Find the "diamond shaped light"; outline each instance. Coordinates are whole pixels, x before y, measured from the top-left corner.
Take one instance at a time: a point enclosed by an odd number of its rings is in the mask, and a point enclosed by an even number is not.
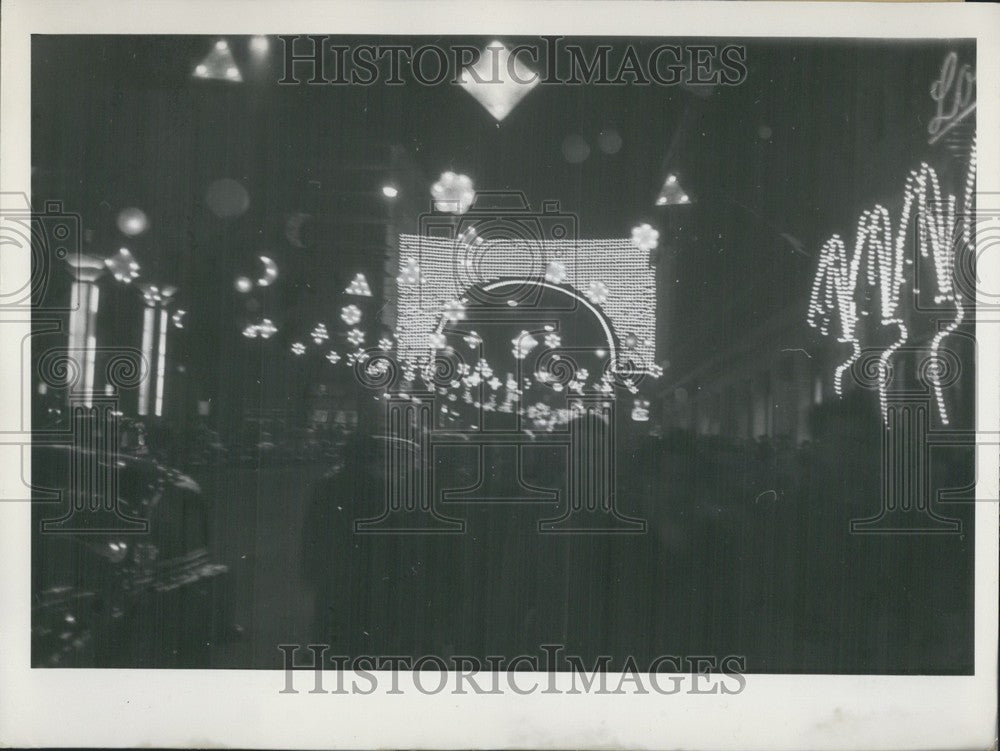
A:
[[[495,41],[484,49],[479,60],[475,65],[464,71],[460,84],[462,88],[472,96],[500,123],[538,83],[539,76],[516,57],[512,60],[510,52],[501,42]]]

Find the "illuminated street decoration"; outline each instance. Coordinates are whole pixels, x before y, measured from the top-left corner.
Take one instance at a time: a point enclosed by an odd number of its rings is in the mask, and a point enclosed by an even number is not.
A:
[[[450,301],[462,299],[471,287],[489,288],[496,296],[508,288],[518,290],[527,285],[537,285],[575,298],[600,321],[608,338],[607,349],[615,353],[614,366],[618,367],[616,337],[632,333],[638,339],[636,348],[627,352],[633,368],[642,373],[654,363],[656,304],[654,267],[650,266],[648,252],[638,249],[631,239],[550,239],[533,242],[533,254],[525,254],[518,238],[492,238],[483,247],[488,249],[477,256],[474,273],[469,273],[455,256],[464,253],[463,245],[453,239],[404,234],[399,236],[400,264],[396,339],[398,355],[402,361],[427,357],[429,335],[438,331],[443,322],[445,305]],[[592,302],[592,295],[603,302]]]
[[[139,386],[139,397],[138,412],[140,416],[148,415],[151,410],[156,417],[162,416],[165,386],[168,321],[168,307],[176,291],[175,287],[168,285],[160,286],[146,283],[138,285],[143,295],[144,308],[143,315],[142,354],[144,359],[150,366],[150,377],[142,379]]]
[[[512,352],[516,359],[523,359],[538,345],[538,341],[527,331],[523,331],[512,340],[513,348]]]
[[[351,304],[341,308],[341,318],[347,325],[352,326],[361,321],[362,317],[362,311],[355,305]]]
[[[390,352],[393,348],[393,340],[387,337],[383,337],[379,339],[377,344],[377,348],[384,352]]]
[[[317,323],[310,335],[316,345],[321,344],[328,339],[329,335],[326,327],[324,323]]]
[[[452,322],[456,322],[465,318],[465,306],[460,300],[452,300],[445,303],[442,309],[442,314],[445,320]]]
[[[600,281],[591,281],[588,286],[585,292],[586,296],[595,304],[602,305],[608,301],[609,293],[607,285]]]
[[[274,260],[267,256],[261,255],[259,259],[264,267],[263,275],[257,281],[257,285],[263,287],[271,286],[278,277],[278,266]]]
[[[353,345],[358,346],[362,345],[365,340],[365,336],[364,332],[354,327],[347,335],[347,341]]]
[[[644,223],[632,229],[632,242],[639,250],[648,252],[657,248],[659,237],[659,232],[648,224]]]
[[[560,284],[564,282],[566,278],[566,267],[561,261],[551,261],[547,266],[545,276],[546,281],[555,284]]]
[[[471,177],[449,171],[442,173],[438,181],[430,188],[435,210],[455,214],[465,214],[474,202],[475,192]]]
[[[241,82],[243,79],[234,59],[228,44],[225,40],[218,40],[209,53],[194,69],[193,74],[196,78]]]
[[[482,344],[482,340],[478,333],[473,331],[463,337],[463,340],[470,349],[475,349]]]
[[[633,421],[642,422],[649,421],[649,408],[650,404],[649,400],[643,399],[635,399],[633,402],[633,407],[631,413],[631,417]]]
[[[290,350],[294,355],[299,356],[303,355],[306,351],[306,347],[303,343],[299,342],[295,342],[291,345]]]
[[[327,353],[326,358],[331,364],[335,364],[341,360],[341,357],[339,353],[333,350],[332,350]]]
[[[183,309],[177,309],[170,318],[175,328],[180,329],[184,329],[184,320],[187,311]]]
[[[253,339],[253,338],[270,339],[278,330],[272,320],[264,317],[258,324],[251,324],[244,328],[243,332],[243,336]]]
[[[129,236],[136,236],[142,234],[148,227],[148,219],[145,213],[141,209],[134,207],[130,207],[122,210],[117,217],[117,226],[122,233]]]
[[[545,346],[551,349],[555,349],[561,346],[561,338],[558,334],[554,333],[548,333],[544,338]]]
[[[422,282],[419,264],[414,258],[409,258],[404,261],[402,270],[396,281],[401,285],[418,285]]]
[[[953,284],[957,198],[952,194],[942,195],[936,173],[927,163],[909,173],[904,187],[903,206],[898,224],[894,230],[888,209],[880,205],[863,212],[858,222],[853,252],[849,254],[843,239],[836,234],[823,244],[811,291],[807,319],[809,324],[828,337],[835,318],[839,324],[838,341],[852,345],[852,352],[847,361],[838,365],[834,373],[834,392],[841,395],[843,374],[859,359],[861,347],[857,325],[859,317],[878,312],[880,325],[895,329],[896,339],[880,353],[877,374],[882,419],[887,419],[889,367],[891,356],[907,341],[908,331],[904,317],[907,310],[900,310],[901,288],[911,281],[913,264],[904,256],[911,217],[915,212],[916,234],[921,257],[932,259],[936,283],[935,304],[951,304],[955,310],[954,319],[935,334],[930,347],[930,361],[937,364],[941,342],[959,326],[964,318],[963,300]],[[975,255],[969,217],[972,207],[976,168],[976,147],[973,143],[963,196],[962,238],[969,253]],[[859,309],[859,279],[863,265],[867,284],[879,288],[879,311]],[[941,422],[947,426],[949,420],[938,367],[932,367],[929,373]]]
[[[368,281],[363,273],[357,273],[344,292],[349,295],[371,297],[372,295]]]
[[[237,276],[234,281],[234,288],[239,292],[244,294],[250,292],[253,288],[253,283],[251,279],[245,276]]]
[[[499,122],[505,119],[517,105],[538,83],[539,76],[524,64],[518,56],[511,59],[511,53],[502,42],[494,41],[484,49],[478,62],[468,70],[464,71],[460,83],[461,87],[472,96]]]
[[[82,401],[84,406],[91,406],[94,383],[94,372],[97,342],[96,319],[99,306],[99,289],[96,283],[105,271],[105,263],[102,259],[84,254],[69,254],[67,258],[74,281],[71,292],[68,350],[70,356],[76,364],[76,372],[80,374],[83,392]],[[73,368],[68,368],[67,373],[68,383],[72,383],[74,378]]]
[[[690,204],[690,197],[681,186],[677,176],[671,173],[667,176],[655,202],[657,206],[678,205]]]
[[[104,262],[107,268],[111,273],[115,280],[127,284],[131,283],[139,274],[140,266],[135,260],[130,251],[122,246],[116,254],[104,260]]]

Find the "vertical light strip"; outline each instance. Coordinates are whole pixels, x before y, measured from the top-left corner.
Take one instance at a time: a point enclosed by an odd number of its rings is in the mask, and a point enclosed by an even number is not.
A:
[[[152,358],[154,311],[152,307],[144,307],[142,343],[142,356],[147,369],[146,375],[140,380],[138,414],[143,417],[149,413],[149,394],[150,380],[153,376],[152,367]]]
[[[164,307],[160,312],[159,333],[156,392],[155,403],[155,414],[157,417],[162,416],[165,373],[166,343],[168,318],[167,310]]]
[[[95,284],[87,283],[87,301],[88,305],[84,322],[86,330],[83,377],[84,403],[88,407],[92,405],[92,396],[94,385],[94,375],[96,355],[96,316],[99,304],[99,289]]]
[[[84,345],[81,329],[85,319],[86,311],[81,309],[80,296],[83,282],[78,280],[73,283],[71,293],[71,302],[68,338],[68,350],[69,358],[76,367],[67,367],[67,386],[71,387],[74,382],[74,370],[78,376],[82,376],[82,372],[84,365],[80,356],[80,351]]]

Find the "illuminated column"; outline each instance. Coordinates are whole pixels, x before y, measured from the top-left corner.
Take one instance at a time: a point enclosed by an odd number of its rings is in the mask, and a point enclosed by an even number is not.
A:
[[[71,292],[68,350],[69,355],[78,369],[84,407],[90,405],[93,391],[95,362],[97,341],[96,336],[96,316],[99,305],[99,289],[95,283],[103,275],[105,268],[103,259],[81,254],[77,256],[70,255],[68,261],[70,270],[75,280]],[[70,374],[68,383],[72,383],[74,375]]]
[[[168,286],[160,287],[150,284],[140,284],[145,306],[143,312],[142,353],[149,377],[143,378],[139,386],[138,415],[143,416],[154,415],[161,418],[163,412],[166,368],[167,336],[169,324],[168,308],[176,291],[176,287]]]
[[[615,468],[614,401],[603,395],[580,395],[568,400],[569,409],[578,415],[569,422],[570,435],[567,490],[568,500],[566,513],[561,518],[540,522],[541,532],[564,533],[641,533],[646,531],[646,521],[628,518],[616,509],[615,484]]]
[[[464,531],[464,523],[441,516],[433,508],[432,487],[431,434],[433,427],[433,413],[434,395],[429,392],[385,396],[387,443],[385,461],[383,512],[378,518],[355,521],[355,532],[362,533],[458,533]]]

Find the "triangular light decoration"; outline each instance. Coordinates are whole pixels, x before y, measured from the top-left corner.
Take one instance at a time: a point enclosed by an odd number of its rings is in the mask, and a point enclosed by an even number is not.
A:
[[[372,295],[368,281],[363,273],[357,273],[353,279],[345,290],[346,294],[358,296],[371,297]]]
[[[193,74],[197,78],[242,82],[242,76],[231,53],[228,43],[224,40],[219,40],[214,44],[212,49],[206,57],[195,67]]]
[[[495,41],[484,49],[482,55],[477,63],[463,73],[460,85],[484,107],[498,122],[502,121],[539,82],[539,76],[516,57],[510,62],[510,52],[501,42]]]
[[[678,177],[672,173],[667,176],[656,201],[656,206],[673,205],[685,205],[692,202],[690,197],[681,186]]]

